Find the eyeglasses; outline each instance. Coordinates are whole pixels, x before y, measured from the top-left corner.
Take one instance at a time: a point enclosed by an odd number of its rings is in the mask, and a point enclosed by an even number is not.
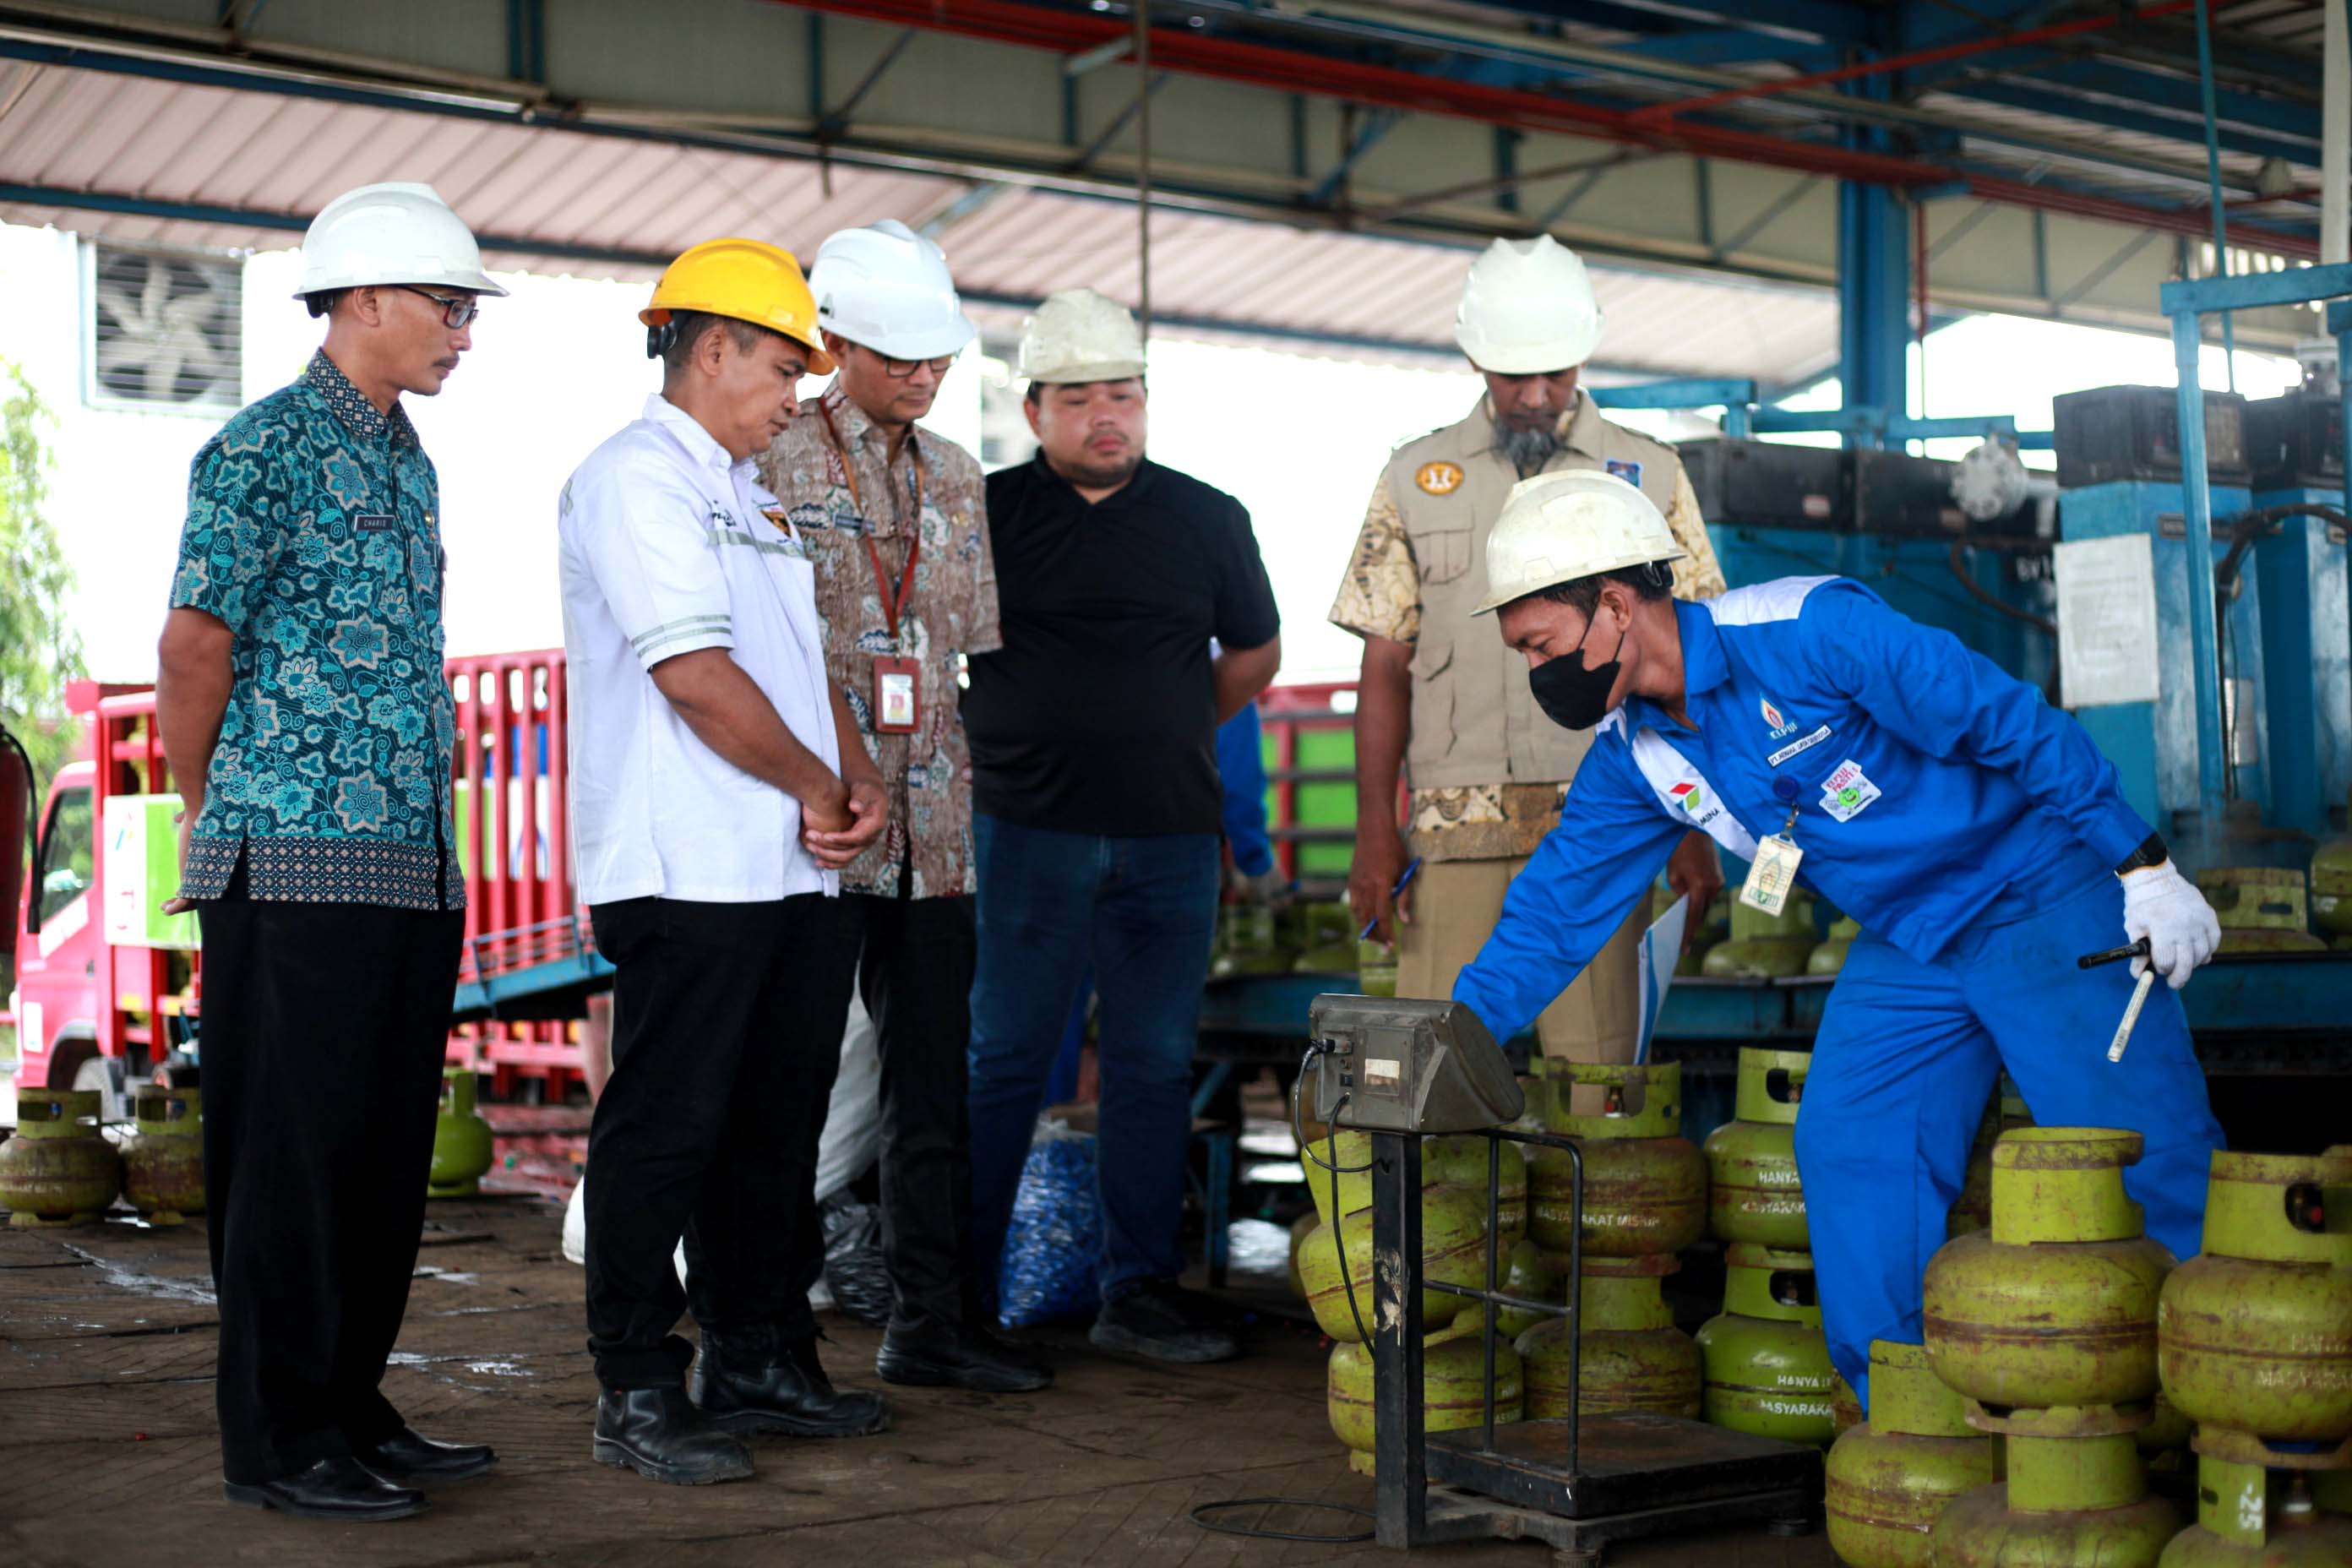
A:
[[[450,296],[439,294],[420,287],[408,285],[394,285],[402,289],[423,297],[441,307],[446,326],[453,330],[464,329],[479,314],[479,298],[473,295]]]
[[[928,366],[936,377],[943,377],[950,371],[958,357],[955,353],[928,360],[905,360],[882,357],[885,374],[893,379],[904,379],[911,375],[919,366]]]

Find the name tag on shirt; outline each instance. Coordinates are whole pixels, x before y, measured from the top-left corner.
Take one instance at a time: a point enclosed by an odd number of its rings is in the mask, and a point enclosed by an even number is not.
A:
[[[875,731],[878,733],[911,733],[917,729],[919,717],[918,677],[920,666],[914,658],[878,657],[874,659],[875,689],[873,711]]]
[[[364,531],[390,531],[396,527],[396,520],[392,514],[372,513],[362,513],[353,515],[352,521],[355,530]]]

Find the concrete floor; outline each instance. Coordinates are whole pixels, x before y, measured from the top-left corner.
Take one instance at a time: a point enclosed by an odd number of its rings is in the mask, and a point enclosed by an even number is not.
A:
[[[1186,1515],[1199,1502],[1242,1496],[1282,1495],[1369,1504],[1370,1483],[1349,1474],[1324,1418],[1322,1356],[1313,1329],[1267,1314],[1245,1324],[1246,1358],[1223,1366],[1180,1369],[1094,1353],[1076,1331],[1040,1335],[1059,1367],[1056,1388],[1030,1397],[890,1389],[896,1421],[888,1434],[840,1444],[758,1439],[756,1479],[711,1489],[664,1488],[589,1461],[594,1386],[580,1320],[581,1273],[557,1255],[559,1208],[521,1193],[434,1205],[388,1395],[428,1435],[495,1443],[502,1458],[495,1476],[439,1489],[427,1514],[385,1526],[328,1527],[228,1507],[220,1497],[211,1383],[217,1331],[201,1225],[153,1231],[125,1221],[67,1231],[0,1230],[0,1563],[38,1568],[233,1564],[475,1565],[559,1562],[568,1568],[631,1564],[1179,1564],[1370,1563],[1390,1559],[1374,1549],[1249,1542],[1202,1531]],[[1610,1552],[1611,1568],[1821,1568],[1834,1562],[1820,1535],[1789,1542],[1755,1533],[1628,1544]],[[874,1332],[829,1313],[827,1362],[840,1382],[873,1386]],[[1546,1568],[1546,1548],[1503,1542],[1425,1550],[1433,1563]],[[1290,1529],[1337,1530],[1330,1515],[1289,1523]]]

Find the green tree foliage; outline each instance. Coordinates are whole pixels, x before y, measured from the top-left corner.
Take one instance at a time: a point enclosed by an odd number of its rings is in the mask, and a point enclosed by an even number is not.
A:
[[[51,453],[45,436],[53,417],[33,385],[15,364],[0,360],[0,721],[22,742],[44,782],[71,754],[76,731],[66,712],[66,684],[85,675],[80,637],[65,621],[65,599],[73,579],[54,528],[44,512]]]

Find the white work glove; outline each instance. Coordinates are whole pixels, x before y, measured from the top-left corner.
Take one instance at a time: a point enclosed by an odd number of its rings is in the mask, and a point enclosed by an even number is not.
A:
[[[1286,899],[1290,891],[1290,884],[1277,862],[1260,874],[1251,875],[1241,872],[1237,867],[1229,869],[1229,886],[1234,893],[1244,902],[1258,904],[1273,904]]]
[[[2168,859],[2154,867],[2135,869],[2121,878],[2125,894],[2124,923],[2129,939],[2147,939],[2149,954],[2131,962],[2135,978],[2151,967],[2177,991],[2184,986],[2193,970],[2213,957],[2221,936],[2217,917],[2198,889],[2187,880]]]

